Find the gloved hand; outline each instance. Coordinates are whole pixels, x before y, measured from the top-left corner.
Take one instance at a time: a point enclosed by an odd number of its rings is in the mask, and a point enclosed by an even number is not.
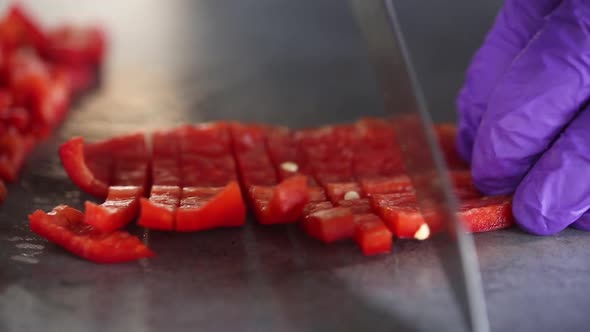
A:
[[[459,124],[458,147],[460,154],[471,163],[473,176],[477,187],[486,194],[514,194],[513,212],[521,228],[534,234],[547,235],[556,233],[570,226],[590,231],[590,107],[587,107],[590,96],[590,0],[506,0],[504,5],[485,41],[474,57],[467,73],[466,82],[458,97]]]

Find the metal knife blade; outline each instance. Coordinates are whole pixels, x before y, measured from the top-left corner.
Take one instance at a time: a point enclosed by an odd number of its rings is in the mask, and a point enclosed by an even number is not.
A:
[[[473,331],[482,332],[489,332],[489,324],[476,254],[472,237],[464,229],[456,214],[458,204],[453,192],[450,179],[445,162],[434,132],[433,125],[420,85],[414,70],[393,3],[387,0],[352,0],[352,8],[368,46],[369,56],[374,68],[380,90],[383,96],[385,109],[392,121],[408,172],[415,188],[420,208],[428,225],[442,225],[446,231],[437,234],[433,240],[442,266],[468,328]],[[424,181],[424,174],[434,174],[436,181]]]

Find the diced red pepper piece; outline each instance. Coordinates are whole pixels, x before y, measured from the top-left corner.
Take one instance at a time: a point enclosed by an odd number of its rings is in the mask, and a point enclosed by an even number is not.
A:
[[[354,236],[354,240],[361,249],[364,255],[368,256],[387,253],[391,252],[393,242],[392,233],[377,215],[370,213],[358,214],[354,215],[354,222],[356,226]]]
[[[294,176],[283,181],[275,187],[261,186],[253,186],[248,190],[257,219],[262,224],[266,224],[289,223],[294,222],[301,218],[305,206],[309,201],[309,191],[306,176]]]
[[[22,107],[11,107],[4,113],[0,114],[0,122],[4,124],[8,127],[12,127],[18,129],[19,132],[23,133],[27,132],[31,121],[30,115],[28,111]]]
[[[407,193],[399,194],[376,194],[371,197],[374,210],[378,212],[380,216],[395,235],[397,238],[415,238],[416,233],[422,225],[426,224],[425,220],[420,211],[414,195]]]
[[[355,229],[354,216],[352,212],[349,208],[341,207],[333,207],[335,208],[317,210],[306,216],[301,224],[304,230],[309,236],[324,242],[325,243],[331,243],[340,240],[352,238],[354,235]]]
[[[112,161],[110,155],[111,151],[108,143],[92,144],[85,147],[84,140],[82,137],[75,137],[62,144],[59,150],[60,158],[63,166],[71,180],[79,187],[83,190],[97,197],[102,198],[106,197],[108,193],[108,184],[110,181],[110,174]]]
[[[196,231],[210,229],[220,227],[230,227],[241,226],[245,224],[246,209],[242,197],[240,188],[237,182],[233,181],[223,188],[206,188],[200,187],[196,188],[186,187],[182,189],[182,196],[179,207],[176,212],[176,230],[185,232],[188,231]]]
[[[156,255],[137,238],[126,232],[120,231],[109,233],[100,232],[93,227],[83,222],[83,213],[68,206],[60,205],[48,213],[38,210],[29,215],[30,227],[32,231],[78,256],[97,263],[122,263]]]
[[[325,187],[327,196],[331,202],[336,203],[342,200],[347,199],[356,199],[361,198],[362,194],[360,186],[355,182],[346,182],[344,183],[328,183]]]
[[[109,233],[122,228],[137,216],[139,206],[138,199],[143,195],[144,188],[139,186],[110,186],[107,198],[105,202],[99,205],[87,201],[85,204],[85,213],[84,222],[102,232]]]
[[[100,65],[103,61],[106,45],[106,37],[104,32],[100,29],[96,27],[87,27],[61,26],[54,29],[49,32],[46,54],[51,61],[74,66],[85,65]]]
[[[177,186],[153,185],[151,191],[149,200],[145,198],[140,199],[141,210],[138,222],[139,225],[147,228],[159,230],[167,230],[171,231],[175,229],[175,213],[180,203],[181,193],[181,188]]]
[[[467,200],[462,203],[459,209],[458,215],[464,222],[468,230],[472,232],[483,232],[501,229],[510,227],[514,225],[514,219],[512,214],[511,201],[511,197],[503,196],[493,196]]]
[[[188,125],[179,127],[175,129],[175,133],[179,136],[180,146],[180,150],[185,154],[191,156],[224,157],[231,152],[231,138],[229,132],[229,125],[223,122],[216,122],[212,123],[207,123],[196,125]]]

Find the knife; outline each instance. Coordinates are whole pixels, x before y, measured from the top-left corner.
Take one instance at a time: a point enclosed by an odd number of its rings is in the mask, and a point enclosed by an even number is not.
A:
[[[478,332],[486,332],[490,331],[474,242],[456,215],[458,203],[452,189],[448,170],[433,129],[433,123],[406,45],[393,2],[386,0],[352,0],[352,9],[367,43],[369,57],[373,65],[387,115],[391,118],[407,171],[415,188],[417,199],[427,225],[437,225],[445,230],[434,235],[433,243],[449,284],[462,315],[467,329]],[[433,174],[435,180],[425,181],[424,174]]]

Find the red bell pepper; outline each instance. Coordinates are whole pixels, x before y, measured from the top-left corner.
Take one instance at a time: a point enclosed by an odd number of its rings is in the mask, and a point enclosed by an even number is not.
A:
[[[100,205],[86,201],[85,206],[84,223],[94,226],[98,230],[102,232],[109,233],[122,228],[135,218],[138,212],[139,206],[138,200],[143,194],[144,188],[140,186],[110,186],[108,195],[106,201]]]
[[[111,180],[111,172],[113,162],[111,156],[112,150],[107,142],[95,143],[96,144],[85,145],[83,137],[74,137],[62,144],[59,150],[60,158],[63,166],[71,180],[79,187],[83,190],[99,198],[105,198],[108,193],[108,185]]]
[[[315,179],[309,176],[312,172],[303,152],[296,142],[293,132],[284,127],[277,127],[269,130],[266,142],[270,158],[279,176],[279,180],[284,180],[294,176],[303,175],[308,176],[309,186],[317,186]]]
[[[182,187],[182,196],[180,201],[180,205],[176,212],[176,230],[182,232],[203,230],[221,227],[230,227],[241,226],[245,224],[246,210],[242,197],[240,188],[237,182],[233,181],[223,188]]]
[[[325,243],[331,243],[337,241],[351,238],[354,236],[355,230],[354,216],[351,209],[343,207],[335,207],[328,209],[321,209],[313,211],[302,220],[301,224],[305,232],[311,237],[319,240]]]
[[[277,175],[269,156],[265,147],[265,138],[268,128],[264,126],[232,124],[231,129],[233,153],[240,176],[241,183],[244,189],[254,186],[272,186],[278,184]]]
[[[489,197],[484,197],[466,200],[463,201],[459,209],[458,215],[464,222],[468,230],[472,232],[484,232],[507,228],[514,225],[514,219],[512,213],[511,197],[503,196],[493,196]]]
[[[393,242],[392,233],[378,216],[372,213],[368,213],[364,214],[354,214],[354,220],[355,226],[354,240],[361,249],[364,255],[368,256],[387,253],[391,252]]]
[[[181,195],[181,189],[179,186],[157,185],[153,185],[151,191],[149,200],[145,198],[140,199],[141,208],[140,215],[138,222],[140,226],[152,229],[171,231],[175,229],[175,213],[180,203]]]
[[[346,182],[342,183],[329,183],[324,186],[327,195],[330,201],[336,203],[346,199],[351,200],[362,198],[363,194],[360,187],[358,183],[354,182]]]
[[[144,227],[154,229],[171,231],[175,229],[175,214],[180,202],[182,192],[181,187],[179,158],[178,135],[172,131],[156,132],[152,134],[152,186],[149,200],[144,198],[140,200],[141,208],[138,224]]]
[[[373,209],[370,200],[367,198],[360,198],[362,199],[358,199],[342,200],[338,202],[337,201],[337,206],[345,207],[350,208],[355,215],[359,214],[363,214],[372,213]]]
[[[48,213],[38,210],[29,215],[30,227],[32,231],[78,256],[97,263],[115,263],[126,262],[154,256],[154,253],[137,238],[126,232],[120,231],[109,233],[100,232],[91,226],[84,223],[82,212],[61,204]]]
[[[38,51],[45,49],[47,42],[47,37],[38,23],[30,16],[29,16],[21,6],[17,4],[13,4],[8,11],[7,15],[0,20],[0,46],[9,49],[14,49],[20,47],[33,46]]]
[[[49,31],[46,54],[50,61],[71,66],[95,66],[101,64],[103,61],[106,45],[106,37],[104,32],[97,27],[84,27],[66,26],[64,25]]]
[[[309,190],[307,177],[299,175],[288,178],[276,186],[251,186],[249,190],[249,195],[258,221],[262,224],[290,223],[298,220],[302,217],[305,206],[309,200]]]
[[[245,224],[246,210],[240,188],[237,182],[237,173],[235,163],[232,157],[231,140],[227,125],[223,123],[215,123],[196,126],[184,126],[176,129],[179,139],[182,194],[179,207],[176,212],[176,231],[196,231],[221,227],[233,227]]]

